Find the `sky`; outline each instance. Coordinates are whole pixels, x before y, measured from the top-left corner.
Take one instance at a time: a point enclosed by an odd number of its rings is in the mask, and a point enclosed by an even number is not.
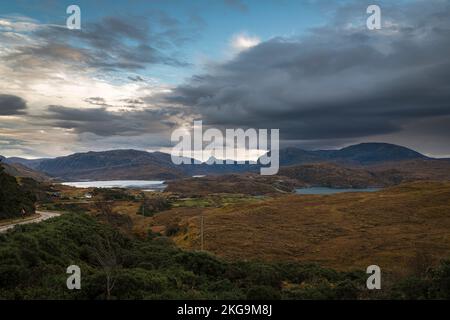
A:
[[[214,0],[92,1],[21,0],[0,2],[0,155],[31,158],[60,156],[80,152],[130,148],[151,151],[171,151],[170,135],[176,128],[192,126],[193,120],[202,120],[205,127],[233,128],[280,129],[281,146],[294,146],[306,149],[334,149],[362,142],[385,142],[403,145],[434,157],[450,157],[450,0],[347,1],[303,0]],[[74,4],[81,8],[81,31],[66,28],[66,7]],[[366,25],[367,7],[375,3],[381,7],[381,30],[369,30]]]

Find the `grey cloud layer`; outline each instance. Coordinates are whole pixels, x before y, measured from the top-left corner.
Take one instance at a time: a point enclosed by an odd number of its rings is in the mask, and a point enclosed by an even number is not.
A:
[[[150,82],[149,76],[145,76],[153,66],[164,68],[168,65],[176,67],[188,66],[182,55],[182,47],[188,42],[197,38],[204,22],[201,17],[189,13],[178,19],[162,11],[146,11],[144,16],[130,16],[125,8],[124,14],[89,22],[83,19],[82,30],[69,30],[65,26],[45,25],[25,17],[6,17],[0,29],[0,82],[2,88],[0,98],[0,153],[12,155],[23,154],[34,156],[66,154],[77,150],[130,147],[141,148],[165,146],[177,119],[175,108],[164,108],[153,102],[144,102],[140,97],[152,92],[158,92],[161,88],[158,83]],[[19,119],[5,116],[22,115]],[[29,113],[25,112],[28,104]]]
[[[188,65],[177,53],[178,48],[196,35],[199,28],[198,23],[189,26],[160,12],[154,14],[153,20],[149,16],[143,17],[126,18],[118,17],[105,17],[96,23],[88,23],[79,30],[70,30],[63,26],[55,26],[51,25],[39,27],[33,34],[37,41],[32,44],[19,47],[6,59],[18,66],[27,67],[26,62],[34,66],[38,63],[51,63],[60,62],[74,64],[77,68],[86,67],[95,68],[112,71],[117,70],[132,70],[145,69],[148,65],[163,64],[181,67]]]
[[[178,114],[178,111],[174,109],[148,109],[135,111],[111,112],[104,108],[79,109],[53,105],[47,108],[48,112],[43,118],[50,120],[52,126],[73,130],[78,133],[91,133],[102,137],[115,136],[133,136],[148,133],[164,133],[174,128],[175,124],[170,118]]]
[[[384,30],[372,32],[365,28],[365,3],[348,6],[338,11],[344,14],[336,17],[333,24],[312,30],[308,36],[300,39],[277,38],[267,41],[240,54],[230,61],[210,68],[207,74],[194,76],[188,83],[180,86],[166,99],[172,103],[180,104],[198,114],[210,125],[268,128],[279,128],[283,139],[298,140],[363,138],[370,136],[400,132],[405,125],[418,120],[429,119],[429,125],[433,126],[436,119],[450,114],[450,3],[443,1],[429,1],[400,6],[389,5],[383,10]],[[347,17],[353,18],[359,14],[364,20],[360,25],[351,24]]]
[[[27,107],[26,101],[23,99],[17,96],[5,94],[0,94],[0,116],[20,115],[25,114],[25,111]]]
[[[59,128],[67,129],[70,143],[80,143],[76,147],[93,148],[131,146],[165,145],[172,130],[181,118],[187,121],[195,116],[203,119],[205,124],[220,127],[280,128],[284,146],[295,143],[310,148],[324,148],[363,141],[374,141],[386,137],[384,141],[402,144],[437,154],[450,154],[448,139],[450,135],[450,1],[410,1],[410,5],[382,4],[383,30],[371,32],[365,28],[367,2],[359,1],[337,8],[331,1],[310,1],[322,5],[325,11],[337,13],[328,25],[313,29],[300,38],[275,37],[243,52],[226,62],[210,66],[205,74],[196,75],[170,93],[141,94],[120,100],[124,109],[96,92],[80,99],[82,108],[68,108],[75,105],[59,100],[47,101],[30,115],[26,115],[27,103],[16,90],[2,91],[19,95],[0,94],[0,128],[12,130],[24,125],[26,133],[38,128],[44,131]],[[2,56],[2,64],[10,66],[12,78],[22,78],[25,84],[32,77],[42,76],[43,82],[63,66],[82,73],[94,70],[108,78],[110,74],[103,71],[118,71],[115,75],[124,75],[132,84],[145,86],[146,78],[137,74],[139,70],[157,64],[183,67],[188,64],[177,54],[179,47],[194,38],[203,24],[201,18],[193,16],[181,21],[161,12],[143,17],[107,17],[100,21],[83,25],[81,32],[54,26],[42,26],[29,32],[30,41],[18,41],[15,37],[1,43],[14,47],[13,54]],[[244,2],[223,0],[231,7],[250,14]],[[10,115],[22,115],[23,124],[16,122]],[[24,141],[34,143],[35,136],[23,136]],[[24,150],[18,140],[7,142]],[[0,140],[6,141],[12,135],[8,132]],[[52,103],[67,106],[49,105],[43,113],[41,108]],[[36,105],[29,96],[24,95],[32,106]],[[8,32],[0,35],[12,37]]]

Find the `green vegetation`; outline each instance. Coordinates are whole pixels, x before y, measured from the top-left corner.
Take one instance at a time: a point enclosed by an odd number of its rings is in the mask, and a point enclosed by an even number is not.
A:
[[[175,247],[168,238],[152,233],[144,239],[126,236],[110,225],[98,222],[95,218],[84,214],[70,213],[38,224],[22,225],[16,227],[12,232],[0,235],[0,299],[359,299],[382,298],[407,299],[450,299],[450,261],[445,261],[435,268],[420,268],[421,272],[400,281],[385,283],[385,290],[368,292],[365,286],[367,275],[362,271],[340,272],[315,265],[290,262],[225,261],[203,252],[187,252]],[[66,287],[66,267],[74,264],[80,266],[82,271],[82,289],[70,291]]]
[[[48,202],[40,204],[40,208],[44,209],[45,210],[63,212],[70,212],[81,213],[89,211],[89,205],[87,205],[82,203],[68,202],[70,203],[60,202]]]
[[[393,288],[392,297],[399,299],[429,299],[434,300],[441,299],[446,300],[450,299],[450,260],[444,260],[437,268],[429,268],[423,276],[416,276],[405,279],[396,284]]]
[[[5,173],[3,168],[0,163],[0,219],[4,219],[17,217],[21,216],[22,209],[24,209],[28,215],[35,212],[34,204],[35,200],[35,197],[33,193],[19,185],[15,177],[13,177]]]
[[[264,199],[264,196],[253,196],[237,194],[213,194],[215,195],[210,195],[199,197],[183,198],[179,199],[174,202],[173,207],[190,207],[194,208],[219,207],[236,204],[245,203],[251,203],[258,202]]]
[[[171,208],[171,205],[168,199],[162,196],[157,195],[150,198],[144,197],[143,203],[141,204],[138,212],[136,213],[147,217],[149,216],[153,216],[155,212],[156,213],[162,211],[167,210]]]
[[[135,199],[134,198],[131,194],[128,193],[126,189],[116,188],[95,188],[92,193],[94,197],[99,198],[100,198],[106,201],[117,200],[131,201]]]
[[[86,215],[67,214],[39,224],[18,226],[13,232],[0,236],[0,299],[165,299],[194,299],[297,298],[324,297],[336,299],[357,297],[365,282],[363,273],[341,273],[309,265],[275,263],[273,264],[253,262],[225,262],[206,253],[196,252],[186,252],[174,247],[167,238],[152,235],[143,240],[125,237],[109,226],[98,222],[93,218]],[[82,289],[71,291],[66,288],[66,268],[73,264],[80,266],[82,271]],[[308,287],[299,289],[295,287],[303,283],[321,283],[320,290]],[[107,291],[107,280],[111,286]]]

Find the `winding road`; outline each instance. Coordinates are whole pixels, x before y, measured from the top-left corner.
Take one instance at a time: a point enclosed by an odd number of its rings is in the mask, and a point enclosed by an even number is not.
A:
[[[51,218],[60,216],[62,214],[54,212],[36,211],[36,212],[39,216],[33,219],[31,219],[23,221],[17,220],[13,222],[10,224],[0,226],[0,233],[3,233],[10,229],[14,228],[17,225],[27,224],[32,223],[36,223],[44,221]]]

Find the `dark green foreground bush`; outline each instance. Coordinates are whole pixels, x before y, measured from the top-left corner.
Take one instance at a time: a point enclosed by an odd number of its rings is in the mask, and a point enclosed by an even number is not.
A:
[[[67,214],[38,224],[20,226],[8,234],[0,234],[0,299],[210,299],[355,299],[368,296],[365,288],[366,274],[362,272],[350,272],[344,273],[318,267],[314,265],[302,265],[294,263],[225,262],[206,253],[182,251],[173,246],[168,239],[153,235],[144,240],[125,237],[107,225],[101,224],[91,217],[79,214]],[[412,279],[400,283],[388,294],[391,298],[450,298],[450,264],[446,263],[429,274],[425,279]],[[66,268],[73,264],[80,266],[82,274],[81,290],[68,290],[66,286]]]
[[[34,203],[36,200],[34,195],[23,187],[19,185],[15,177],[9,175],[4,172],[4,169],[0,162],[0,219],[6,219],[11,218],[20,217],[23,208],[27,214],[31,214],[35,212]]]
[[[293,291],[284,287],[284,283],[298,284],[308,282],[312,283],[319,282],[323,283],[319,296],[330,298],[345,298],[357,296],[357,285],[365,283],[363,278],[355,279],[352,293],[346,296],[341,294],[338,284],[348,278],[348,274],[324,270],[314,266],[303,266],[295,264],[269,264],[250,262],[227,263],[206,253],[196,252],[186,252],[176,248],[165,238],[153,237],[143,240],[125,237],[107,225],[101,224],[87,215],[73,214],[67,214],[39,224],[18,226],[14,231],[0,236],[0,299],[203,299],[249,299],[308,298],[315,295],[310,292]],[[73,264],[80,266],[82,273],[82,289],[70,291],[66,287],[66,268]],[[107,284],[108,274],[112,285],[108,295]]]

